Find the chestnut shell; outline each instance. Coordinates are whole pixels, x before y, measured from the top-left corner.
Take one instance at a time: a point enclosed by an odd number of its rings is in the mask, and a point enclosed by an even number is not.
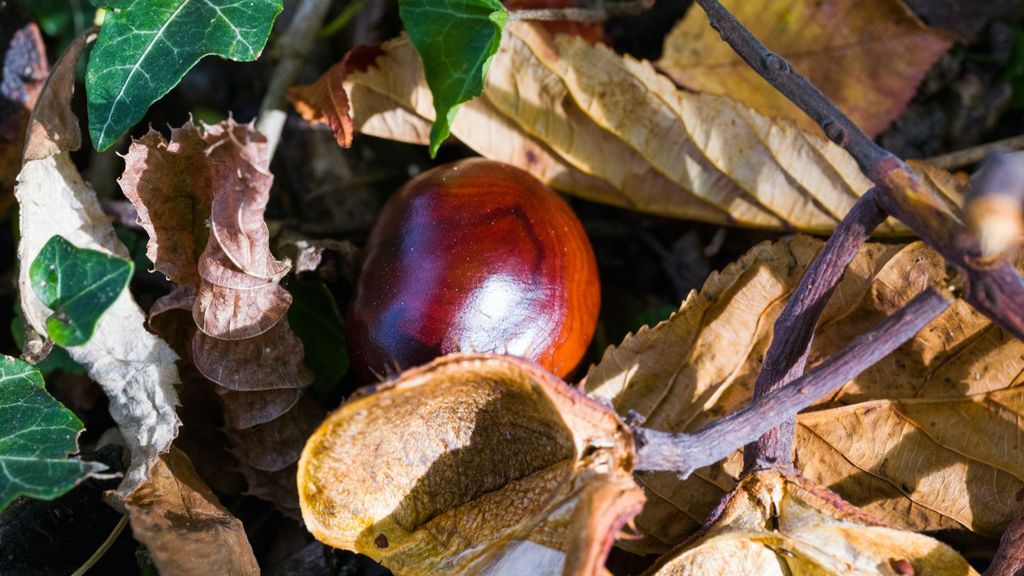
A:
[[[349,314],[348,347],[354,369],[363,380],[427,362],[436,357],[456,351],[505,353],[530,359],[562,377],[570,373],[581,360],[592,337],[600,306],[600,286],[595,256],[581,224],[564,200],[535,177],[517,168],[497,162],[476,158],[447,164],[424,173],[410,181],[386,203],[366,243],[363,266]]]

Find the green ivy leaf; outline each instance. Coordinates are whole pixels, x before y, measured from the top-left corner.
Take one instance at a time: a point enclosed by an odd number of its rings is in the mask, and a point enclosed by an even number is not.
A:
[[[323,282],[294,280],[286,287],[293,297],[293,301],[288,311],[288,321],[293,330],[303,343],[304,351],[304,364],[315,374],[315,379],[311,386],[315,394],[322,398],[326,398],[349,370],[349,363],[346,348],[345,323],[333,296],[328,288]]]
[[[208,55],[216,55],[239,61],[252,61],[259,57],[267,41],[274,21],[282,9],[282,0],[93,0],[95,4],[109,9],[87,66],[86,81],[90,135],[97,150],[105,150],[143,117],[149,106],[170,91],[199,60]]]
[[[408,34],[422,61],[426,80],[433,96],[436,118],[430,134],[430,155],[434,158],[440,145],[449,135],[456,112],[461,104],[481,95],[490,61],[499,48],[503,30],[508,18],[508,12],[499,0],[399,0],[399,12]]]
[[[54,312],[46,321],[47,332],[54,342],[62,346],[74,346],[86,343],[90,338],[101,315],[115,302],[127,285],[132,275],[133,265],[131,261],[94,250],[78,248],[62,237],[54,235],[43,247],[28,270],[33,290],[43,303]]]
[[[68,491],[88,475],[106,469],[102,464],[67,457],[77,451],[77,438],[84,425],[74,415],[46,392],[43,379],[38,370],[23,361],[6,356],[0,356],[0,511],[20,495],[43,499],[53,499]]]

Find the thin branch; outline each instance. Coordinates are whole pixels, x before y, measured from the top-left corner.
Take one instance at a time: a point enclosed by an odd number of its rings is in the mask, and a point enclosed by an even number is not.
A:
[[[1012,137],[932,157],[926,160],[929,164],[949,170],[968,166],[977,163],[993,152],[1006,151],[1012,151],[1024,149],[1024,135]]]
[[[981,258],[977,241],[964,224],[944,209],[943,202],[924,186],[905,162],[875,143],[784,58],[768,50],[716,0],[696,0],[706,13],[712,26],[743,60],[820,125],[828,138],[845,148],[858,163],[865,175],[875,183],[879,190],[878,201],[886,211],[902,221],[923,240],[966,274],[965,299],[995,322],[1019,338],[1024,339],[1024,279],[1007,261],[991,262]]]
[[[509,16],[511,20],[554,21],[567,21],[585,23],[602,23],[613,17],[625,16],[639,14],[653,7],[655,0],[627,0],[614,2],[610,1],[597,2],[593,8],[570,7],[566,8],[531,9],[515,10],[511,11]]]
[[[684,479],[699,468],[718,462],[740,447],[755,440],[777,424],[793,417],[800,411],[857,376],[907,341],[952,304],[954,298],[947,291],[931,287],[919,294],[900,310],[888,317],[870,331],[858,337],[848,346],[800,378],[753,401],[742,409],[715,421],[693,434],[672,433],[640,428],[635,429],[638,446],[637,471],[675,471]]]
[[[295,12],[287,29],[276,42],[274,53],[279,59],[260,107],[256,128],[267,137],[270,157],[272,157],[280,140],[287,116],[285,97],[287,91],[295,81],[305,61],[307,55],[316,41],[319,31],[333,0],[302,0]]]
[[[983,576],[1024,576],[1024,516],[1020,516],[1008,526],[1000,541],[1000,545],[988,569],[984,572]]]
[[[808,269],[774,325],[774,335],[755,383],[754,400],[762,398],[802,375],[818,320],[846,268],[875,228],[883,222],[887,215],[876,202],[877,190],[873,187],[860,199],[841,222]],[[790,419],[767,432],[744,451],[745,471],[772,467],[787,469],[792,467],[791,456],[795,421]]]
[[[100,546],[71,576],[82,576],[99,561],[116,541],[128,522],[128,517],[125,513],[120,519],[112,531]]]

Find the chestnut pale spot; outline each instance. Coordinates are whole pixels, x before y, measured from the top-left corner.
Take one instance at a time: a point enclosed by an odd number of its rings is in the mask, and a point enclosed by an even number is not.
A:
[[[374,540],[374,544],[377,548],[384,549],[389,548],[389,543],[388,539],[386,535],[382,533],[379,533]]]
[[[600,295],[595,258],[583,228],[567,204],[558,195],[528,173],[508,165],[483,159],[468,159],[438,168],[414,178],[386,204],[367,242],[365,262],[351,307],[348,336],[350,357],[365,381],[395,364],[405,369],[455,351],[508,353],[530,359],[563,376],[572,370],[583,356],[596,324]]]

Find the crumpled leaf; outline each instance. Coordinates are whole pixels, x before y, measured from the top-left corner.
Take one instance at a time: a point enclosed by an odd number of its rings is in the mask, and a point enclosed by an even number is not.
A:
[[[80,145],[81,135],[70,105],[74,87],[75,65],[88,40],[85,35],[74,42],[56,66],[42,93],[30,123],[25,158],[15,194],[20,205],[19,287],[22,308],[29,326],[43,335],[50,312],[33,293],[27,264],[33,261],[45,243],[55,234],[60,234],[76,245],[125,258],[129,257],[128,251],[117,237],[94,192],[82,179],[69,154]],[[160,452],[165,451],[175,436],[179,422],[175,412],[177,397],[174,386],[179,380],[176,364],[178,357],[165,342],[145,329],[145,317],[129,292],[125,290],[99,321],[92,337],[86,344],[68,348],[69,353],[103,389],[109,399],[111,413],[131,451],[131,466],[118,490],[119,495],[126,495],[146,478],[150,466]]]
[[[83,427],[81,421],[72,413],[46,392],[42,375],[31,364],[0,354],[0,511],[21,494],[44,499],[53,499],[66,492],[90,475],[105,469],[104,465],[68,456],[78,451],[77,439]]]
[[[842,574],[846,575],[917,574],[933,576],[969,576],[978,574],[961,556],[948,546],[927,536],[886,527],[832,493],[799,476],[789,477],[775,471],[764,471],[748,476],[729,495],[697,537],[661,559],[648,573],[652,576],[719,576],[757,574],[767,576],[795,574]]]
[[[605,557],[617,530],[639,510],[644,498],[633,481],[634,445],[629,430],[609,409],[590,400],[534,364],[510,357],[481,354],[454,354],[407,372],[367,394],[351,400],[332,413],[307,443],[299,464],[300,503],[307,528],[323,543],[364,553],[399,574],[475,574],[588,575],[601,573]]]
[[[956,36],[950,32],[927,27],[899,0],[788,0],[755,1],[725,0],[722,4],[771,50],[785,58],[827,96],[872,138],[882,132],[901,114],[927,72],[948,50]],[[657,65],[680,84],[695,91],[729,96],[769,116],[788,118],[810,133],[821,134],[818,125],[763,79],[739,57],[711,26],[699,6],[694,5],[666,38],[663,54]]]
[[[175,447],[170,452],[160,457],[153,469],[151,478],[126,498],[125,504],[134,537],[146,546],[149,556],[161,574],[178,575],[201,574],[258,575],[260,570],[241,522],[222,506],[216,496],[198,475],[187,456]]]
[[[503,42],[489,69],[483,96],[463,105],[452,126],[452,133],[483,156],[522,167],[555,188],[594,201],[667,216],[724,224],[787,230],[830,231],[871,184],[845,150],[822,138],[799,130],[790,121],[773,121],[728,98],[680,90],[650,65],[574,36],[549,34],[541,27],[523,21],[508,24]],[[370,135],[423,144],[434,116],[431,96],[415,51],[407,38],[401,37],[383,44],[371,66],[364,55],[350,65],[344,79],[355,129]],[[952,205],[960,205],[959,190],[936,186],[929,178],[924,183]],[[903,226],[891,219],[878,230],[882,234],[907,233]]]
[[[11,1],[0,5],[0,104],[0,213],[5,213],[13,202],[12,192],[17,174],[21,166],[21,156],[27,123],[49,71],[43,39],[38,27],[21,1]]]
[[[47,333],[59,346],[74,346],[83,344],[89,340],[99,319],[126,288],[133,272],[133,263],[129,260],[98,251],[78,248],[59,235],[55,235],[48,240],[30,266],[29,275],[33,290],[46,307],[55,311],[46,321]]]
[[[263,216],[272,182],[265,138],[250,127],[230,120],[200,129],[190,123],[172,131],[170,142],[154,131],[132,143],[125,158],[126,168],[119,182],[127,198],[136,206],[142,226],[150,236],[146,251],[156,267],[177,284],[175,291],[153,304],[151,323],[173,310],[190,309],[195,328],[188,336],[190,357],[201,374],[220,386],[216,390],[223,402],[227,432],[242,463],[253,470],[276,472],[296,462],[304,439],[320,419],[320,412],[301,401],[303,391],[313,380],[312,374],[303,366],[304,346],[291,329],[286,316],[292,297],[278,282],[289,270],[288,264],[275,258],[269,248],[270,234]],[[170,321],[165,327],[182,336],[188,331]],[[297,510],[294,488],[286,492]],[[259,472],[247,474],[251,487]]]
[[[911,530],[964,529],[995,538],[1015,516],[1024,513],[1024,448],[1017,440],[1022,432],[1018,416],[1024,404],[1024,344],[994,325],[960,299],[909,342],[825,400],[798,416],[795,442],[796,463],[806,477],[833,490],[891,526]],[[650,429],[692,431],[748,402],[777,317],[823,242],[799,236],[757,246],[736,262],[710,277],[701,291],[692,293],[672,317],[652,328],[644,328],[607,352],[586,376],[585,387],[592,396],[612,403],[621,415],[633,410]],[[807,365],[816,365],[902,306],[926,285],[947,283],[945,260],[919,242],[904,247],[867,243],[854,258],[820,320]],[[691,535],[723,495],[734,487],[743,466],[738,451],[723,463],[700,470],[686,482],[667,472],[641,475],[650,502],[635,523],[648,537],[622,545],[636,551],[662,551]]]

